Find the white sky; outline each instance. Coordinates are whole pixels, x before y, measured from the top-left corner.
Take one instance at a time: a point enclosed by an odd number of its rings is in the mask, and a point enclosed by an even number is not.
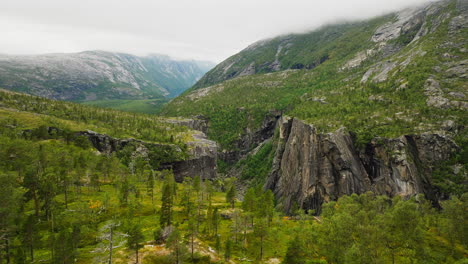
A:
[[[87,50],[101,50],[125,52],[140,55],[155,53],[166,54],[176,58],[208,60],[219,62],[232,55],[258,40],[290,32],[299,32],[313,29],[323,24],[339,20],[350,20],[367,18],[398,10],[408,6],[425,3],[430,0],[0,0],[0,53],[13,54],[31,54],[61,52],[77,52]]]

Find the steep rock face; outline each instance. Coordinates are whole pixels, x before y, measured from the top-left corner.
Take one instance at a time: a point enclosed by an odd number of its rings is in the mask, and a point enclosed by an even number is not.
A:
[[[127,145],[132,142],[139,143],[145,143],[139,140],[133,139],[124,139],[114,138],[109,136],[105,134],[101,134],[90,130],[78,132],[79,135],[87,137],[90,142],[95,149],[102,153],[109,154],[123,149]],[[161,144],[151,144],[153,145],[162,146],[166,146]],[[174,147],[178,148],[178,151],[183,151],[175,145]]]
[[[216,177],[217,161],[218,152],[217,149],[218,147],[216,142],[207,139],[205,134],[200,131],[192,135],[194,140],[186,144],[189,146],[189,159],[163,164],[162,168],[168,169],[172,169],[174,173],[176,181],[181,182],[186,177],[200,176],[201,179],[211,179]]]
[[[210,179],[216,177],[216,172],[217,146],[216,142],[208,140],[203,132],[199,131],[194,133],[192,136],[194,140],[187,143],[189,149],[188,151],[189,157],[183,160],[173,161],[161,164],[160,169],[172,169],[174,173],[176,181],[182,182],[185,177],[192,177],[197,175],[204,179]],[[176,145],[160,144],[150,143],[134,139],[122,139],[114,138],[104,134],[100,134],[93,131],[87,131],[79,132],[79,135],[86,136],[92,144],[99,152],[109,154],[120,150],[130,143],[136,143],[138,146],[136,155],[139,155],[149,159],[148,153],[148,149],[155,149],[162,152],[174,151],[179,152],[183,151]]]
[[[340,129],[333,133],[321,134],[312,126],[294,118],[282,117],[278,123],[279,129],[279,140],[271,174],[265,187],[273,190],[281,205],[287,213],[295,203],[305,209],[313,209],[318,213],[322,203],[332,200],[336,200],[339,196],[370,191],[379,194],[393,196],[397,195],[406,196],[422,193],[433,201],[437,201],[437,194],[430,181],[430,173],[434,164],[447,159],[458,148],[454,142],[442,136],[435,134],[427,134],[388,139],[376,138],[367,144],[363,152],[355,149],[352,135],[344,129]]]

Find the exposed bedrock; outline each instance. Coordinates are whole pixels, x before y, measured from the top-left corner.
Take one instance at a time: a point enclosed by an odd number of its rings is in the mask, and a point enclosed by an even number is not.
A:
[[[230,164],[234,164],[251,151],[254,147],[268,139],[272,137],[274,133],[277,123],[281,116],[281,112],[272,110],[264,119],[259,129],[253,130],[246,128],[243,135],[240,139],[235,142],[234,150],[230,151],[224,151],[218,153],[218,158]]]
[[[279,139],[271,173],[265,187],[273,190],[282,208],[287,212],[291,209],[294,203],[305,209],[312,209],[319,213],[322,203],[334,200],[343,195],[358,194],[371,191],[377,194],[392,196],[399,195],[406,197],[421,193],[431,200],[436,202],[438,198],[436,190],[431,183],[430,175],[436,163],[448,159],[451,154],[459,149],[452,140],[437,134],[407,135],[392,139],[376,138],[367,144],[363,150],[355,149],[353,135],[343,128],[331,133],[324,134],[318,133],[315,127],[295,118],[283,117],[278,121]]]
[[[186,177],[190,177],[199,176],[203,179],[211,179],[216,177],[216,172],[217,146],[216,142],[207,139],[203,132],[197,131],[192,135],[193,140],[187,143],[188,147],[188,159],[172,161],[161,165],[160,169],[172,169],[176,180],[180,182]],[[148,154],[148,149],[164,152],[176,151],[177,152],[183,152],[177,145],[150,143],[134,139],[120,139],[111,137],[105,134],[101,134],[91,131],[85,131],[78,133],[88,138],[92,144],[99,152],[108,154],[123,149],[128,143],[134,143],[138,145],[135,155],[139,155],[149,159]]]
[[[190,119],[186,118],[170,119],[166,119],[166,122],[179,125],[185,126],[193,130],[201,131],[205,134],[206,134],[208,130],[208,120],[204,117],[200,115],[196,116],[194,116]]]
[[[187,143],[189,150],[189,158],[185,160],[172,162],[171,163],[163,164],[163,168],[172,169],[174,173],[176,181],[181,182],[183,181],[185,177],[190,177],[199,176],[203,179],[212,179],[216,177],[218,149],[217,143],[214,141],[208,140],[205,134],[200,131],[198,131],[192,135],[193,140]]]

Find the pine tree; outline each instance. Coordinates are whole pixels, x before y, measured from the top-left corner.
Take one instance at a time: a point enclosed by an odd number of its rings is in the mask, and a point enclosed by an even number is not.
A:
[[[197,229],[195,220],[194,220],[192,216],[189,220],[188,225],[188,233],[190,241],[191,257],[193,263],[194,260],[194,249],[195,239],[197,235]]]
[[[173,194],[173,190],[174,190],[172,181],[169,178],[164,184],[162,188],[162,193],[161,202],[162,202],[160,214],[160,226],[163,227],[170,226],[172,223],[172,214],[173,198],[174,200]]]
[[[235,204],[236,192],[235,186],[233,185],[232,185],[231,186],[226,194],[226,201],[229,205],[230,203],[231,208],[234,208]]]
[[[231,253],[232,249],[232,241],[228,238],[225,243],[225,246],[224,257],[226,261],[229,261],[231,257],[232,251]]]
[[[34,249],[36,245],[40,240],[40,237],[37,228],[37,218],[33,213],[26,218],[26,220],[23,225],[22,232],[22,237],[23,243],[28,249],[30,257],[31,262],[34,262]]]
[[[293,240],[290,241],[287,250],[285,257],[282,263],[283,264],[305,264],[306,260],[306,256],[303,245],[302,244],[300,238],[296,235]]]
[[[130,249],[134,249],[136,254],[136,263],[138,264],[139,260],[139,257],[138,252],[141,247],[140,243],[144,238],[141,228],[142,227],[138,224],[130,224],[130,225],[127,230],[127,235],[128,235],[127,239],[127,243]]]
[[[213,211],[212,218],[212,224],[213,228],[212,229],[214,233],[215,236],[218,236],[218,230],[220,218],[220,215],[218,211],[218,208],[215,207]]]
[[[172,254],[174,258],[175,262],[173,263],[177,264],[181,263],[186,253],[186,249],[184,245],[179,231],[178,228],[175,228],[169,236],[167,240],[166,246],[172,250]]]

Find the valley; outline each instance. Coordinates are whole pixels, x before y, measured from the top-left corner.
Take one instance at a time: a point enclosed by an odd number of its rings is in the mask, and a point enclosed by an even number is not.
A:
[[[288,34],[256,42],[217,65],[204,61],[178,61],[163,55],[136,56],[105,51],[21,56],[0,55],[0,256],[0,263],[142,263],[146,264],[215,263],[317,264],[334,263],[465,263],[468,255],[468,136],[466,129],[468,122],[467,46],[468,0],[441,0],[411,7],[398,12],[363,20],[330,24],[308,32]]]

